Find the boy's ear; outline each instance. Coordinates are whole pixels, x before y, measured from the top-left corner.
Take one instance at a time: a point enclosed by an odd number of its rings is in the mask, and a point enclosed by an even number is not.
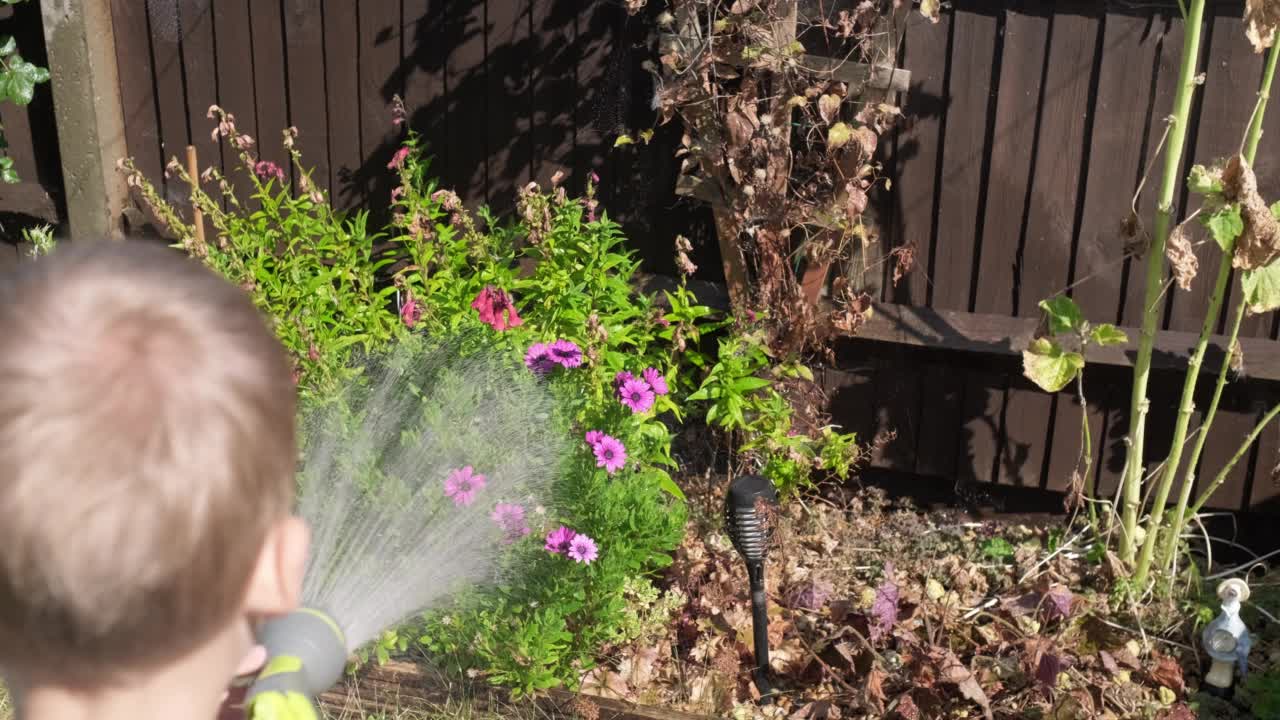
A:
[[[300,602],[303,578],[310,541],[310,530],[305,521],[297,517],[290,516],[277,523],[268,534],[263,545],[246,595],[245,610],[248,614],[256,616],[272,616],[287,613],[297,608]]]

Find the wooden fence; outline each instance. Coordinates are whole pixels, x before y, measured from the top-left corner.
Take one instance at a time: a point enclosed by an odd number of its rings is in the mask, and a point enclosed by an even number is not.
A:
[[[912,13],[901,56],[912,77],[906,124],[884,148],[884,161],[896,183],[880,205],[882,250],[909,242],[917,247],[918,270],[896,288],[886,281],[876,319],[859,338],[840,343],[837,366],[824,372],[836,420],[869,436],[891,430],[897,434],[874,459],[878,469],[924,478],[948,492],[989,482],[1044,495],[1063,491],[1077,460],[1080,409],[1070,394],[1047,396],[1020,378],[1018,348],[1035,322],[1037,300],[1068,287],[1093,320],[1136,326],[1142,289],[1138,264],[1122,260],[1118,228],[1145,167],[1153,160],[1171,104],[1182,34],[1174,2],[987,2],[957,0],[936,25]],[[162,182],[164,161],[192,142],[203,160],[228,165],[232,156],[211,139],[207,108],[215,102],[238,116],[239,126],[259,140],[264,158],[284,163],[278,132],[294,124],[304,157],[343,205],[384,209],[394,179],[385,166],[398,142],[390,109],[394,93],[406,99],[411,127],[423,134],[435,153],[437,175],[471,202],[509,209],[519,186],[564,170],[574,191],[593,170],[601,176],[603,206],[620,219],[651,271],[671,272],[670,241],[676,231],[704,239],[710,226],[708,211],[675,195],[677,127],[661,127],[651,144],[611,149],[614,130],[650,126],[652,78],[641,66],[653,47],[652,22],[627,18],[620,2],[556,0],[111,0],[129,150],[147,176]],[[1186,157],[1207,160],[1235,148],[1251,110],[1262,63],[1244,41],[1240,3],[1213,3],[1201,64],[1207,81],[1195,104]],[[1270,317],[1245,321],[1247,381],[1230,385],[1202,464],[1207,473],[1220,466],[1265,407],[1277,400],[1275,325]],[[1095,446],[1094,473],[1103,490],[1114,487],[1122,458],[1130,356],[1118,352],[1089,367],[1086,387]],[[1280,488],[1272,478],[1280,431],[1271,431],[1232,475],[1220,495],[1220,507],[1280,512]],[[1214,260],[1205,252],[1196,289],[1166,297],[1158,365],[1175,366],[1199,323]],[[1164,455],[1181,376],[1163,369],[1153,380],[1151,459]],[[1263,194],[1280,198],[1280,111],[1271,112],[1257,166]],[[695,261],[713,272],[719,266],[714,242],[707,241]],[[1154,180],[1138,203],[1144,217],[1151,217]],[[181,204],[182,191],[169,184],[165,194]]]

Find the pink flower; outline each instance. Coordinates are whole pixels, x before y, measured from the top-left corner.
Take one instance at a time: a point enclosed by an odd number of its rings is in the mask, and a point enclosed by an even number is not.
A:
[[[391,199],[393,203],[398,200],[404,195],[405,191],[404,186],[398,186],[392,190],[391,195]]]
[[[649,367],[644,370],[642,374],[643,379],[651,388],[656,395],[665,395],[670,391],[664,377],[655,368]]]
[[[608,435],[601,435],[598,441],[593,447],[594,453],[597,460],[597,467],[602,467],[611,475],[625,465],[626,459],[626,453],[625,448],[619,440]]]
[[[407,146],[403,146],[397,150],[386,167],[391,170],[397,170],[401,168],[405,160],[408,156],[410,152],[410,148]]]
[[[580,366],[583,360],[581,349],[574,343],[568,340],[560,339],[552,343],[549,349],[551,358],[557,363],[566,368],[574,368]]]
[[[574,531],[562,525],[556,529],[552,531],[546,536],[544,548],[547,552],[554,554],[564,554],[568,552],[571,544],[576,535]]]
[[[619,390],[620,399],[622,403],[631,409],[633,413],[641,413],[650,409],[654,405],[655,395],[648,383],[640,379],[633,379],[625,382]]]
[[[445,482],[445,495],[453,499],[456,507],[469,506],[474,500],[476,495],[485,485],[485,476],[474,472],[472,466],[466,466],[450,473]]]
[[[591,170],[590,175],[592,182],[597,184],[600,182],[600,178],[596,172],[592,171]]]
[[[400,312],[401,319],[408,328],[413,328],[421,315],[421,309],[415,298],[410,293],[402,306]]]
[[[594,449],[599,444],[604,435],[600,430],[590,430],[585,435],[585,441]]]
[[[499,503],[489,517],[504,531],[504,542],[509,544],[529,534],[531,531],[525,521],[525,511],[522,506],[513,504]]]
[[[550,373],[557,364],[550,353],[550,347],[545,343],[535,343],[530,346],[525,355],[525,363],[528,368],[536,374],[543,375]]]
[[[621,371],[616,374],[613,382],[615,393],[620,394],[621,388],[626,383],[635,379],[631,372],[625,371]]]
[[[598,549],[594,540],[587,536],[582,534],[577,534],[570,542],[567,555],[574,561],[584,564],[588,564],[598,557]]]
[[[499,331],[512,327],[520,326],[523,322],[519,316],[513,301],[505,291],[487,285],[476,297],[470,306],[477,310],[482,321]]]
[[[285,175],[283,169],[273,162],[272,161],[258,161],[254,166],[254,172],[260,179],[265,181],[273,177],[281,183],[285,183]]]

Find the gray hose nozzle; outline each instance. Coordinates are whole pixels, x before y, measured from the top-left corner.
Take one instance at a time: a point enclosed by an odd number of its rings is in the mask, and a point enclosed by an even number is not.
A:
[[[246,695],[246,704],[265,693],[300,694],[312,701],[320,694],[329,690],[341,679],[348,655],[344,634],[335,620],[328,614],[312,608],[302,608],[263,624],[258,634],[258,641],[267,649],[268,661]]]

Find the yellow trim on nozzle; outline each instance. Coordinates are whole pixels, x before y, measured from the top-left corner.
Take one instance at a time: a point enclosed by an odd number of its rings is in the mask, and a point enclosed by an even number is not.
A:
[[[301,607],[296,611],[312,615],[324,621],[332,630],[343,646],[347,644],[344,633],[336,621],[331,616],[324,612],[308,607]]]

